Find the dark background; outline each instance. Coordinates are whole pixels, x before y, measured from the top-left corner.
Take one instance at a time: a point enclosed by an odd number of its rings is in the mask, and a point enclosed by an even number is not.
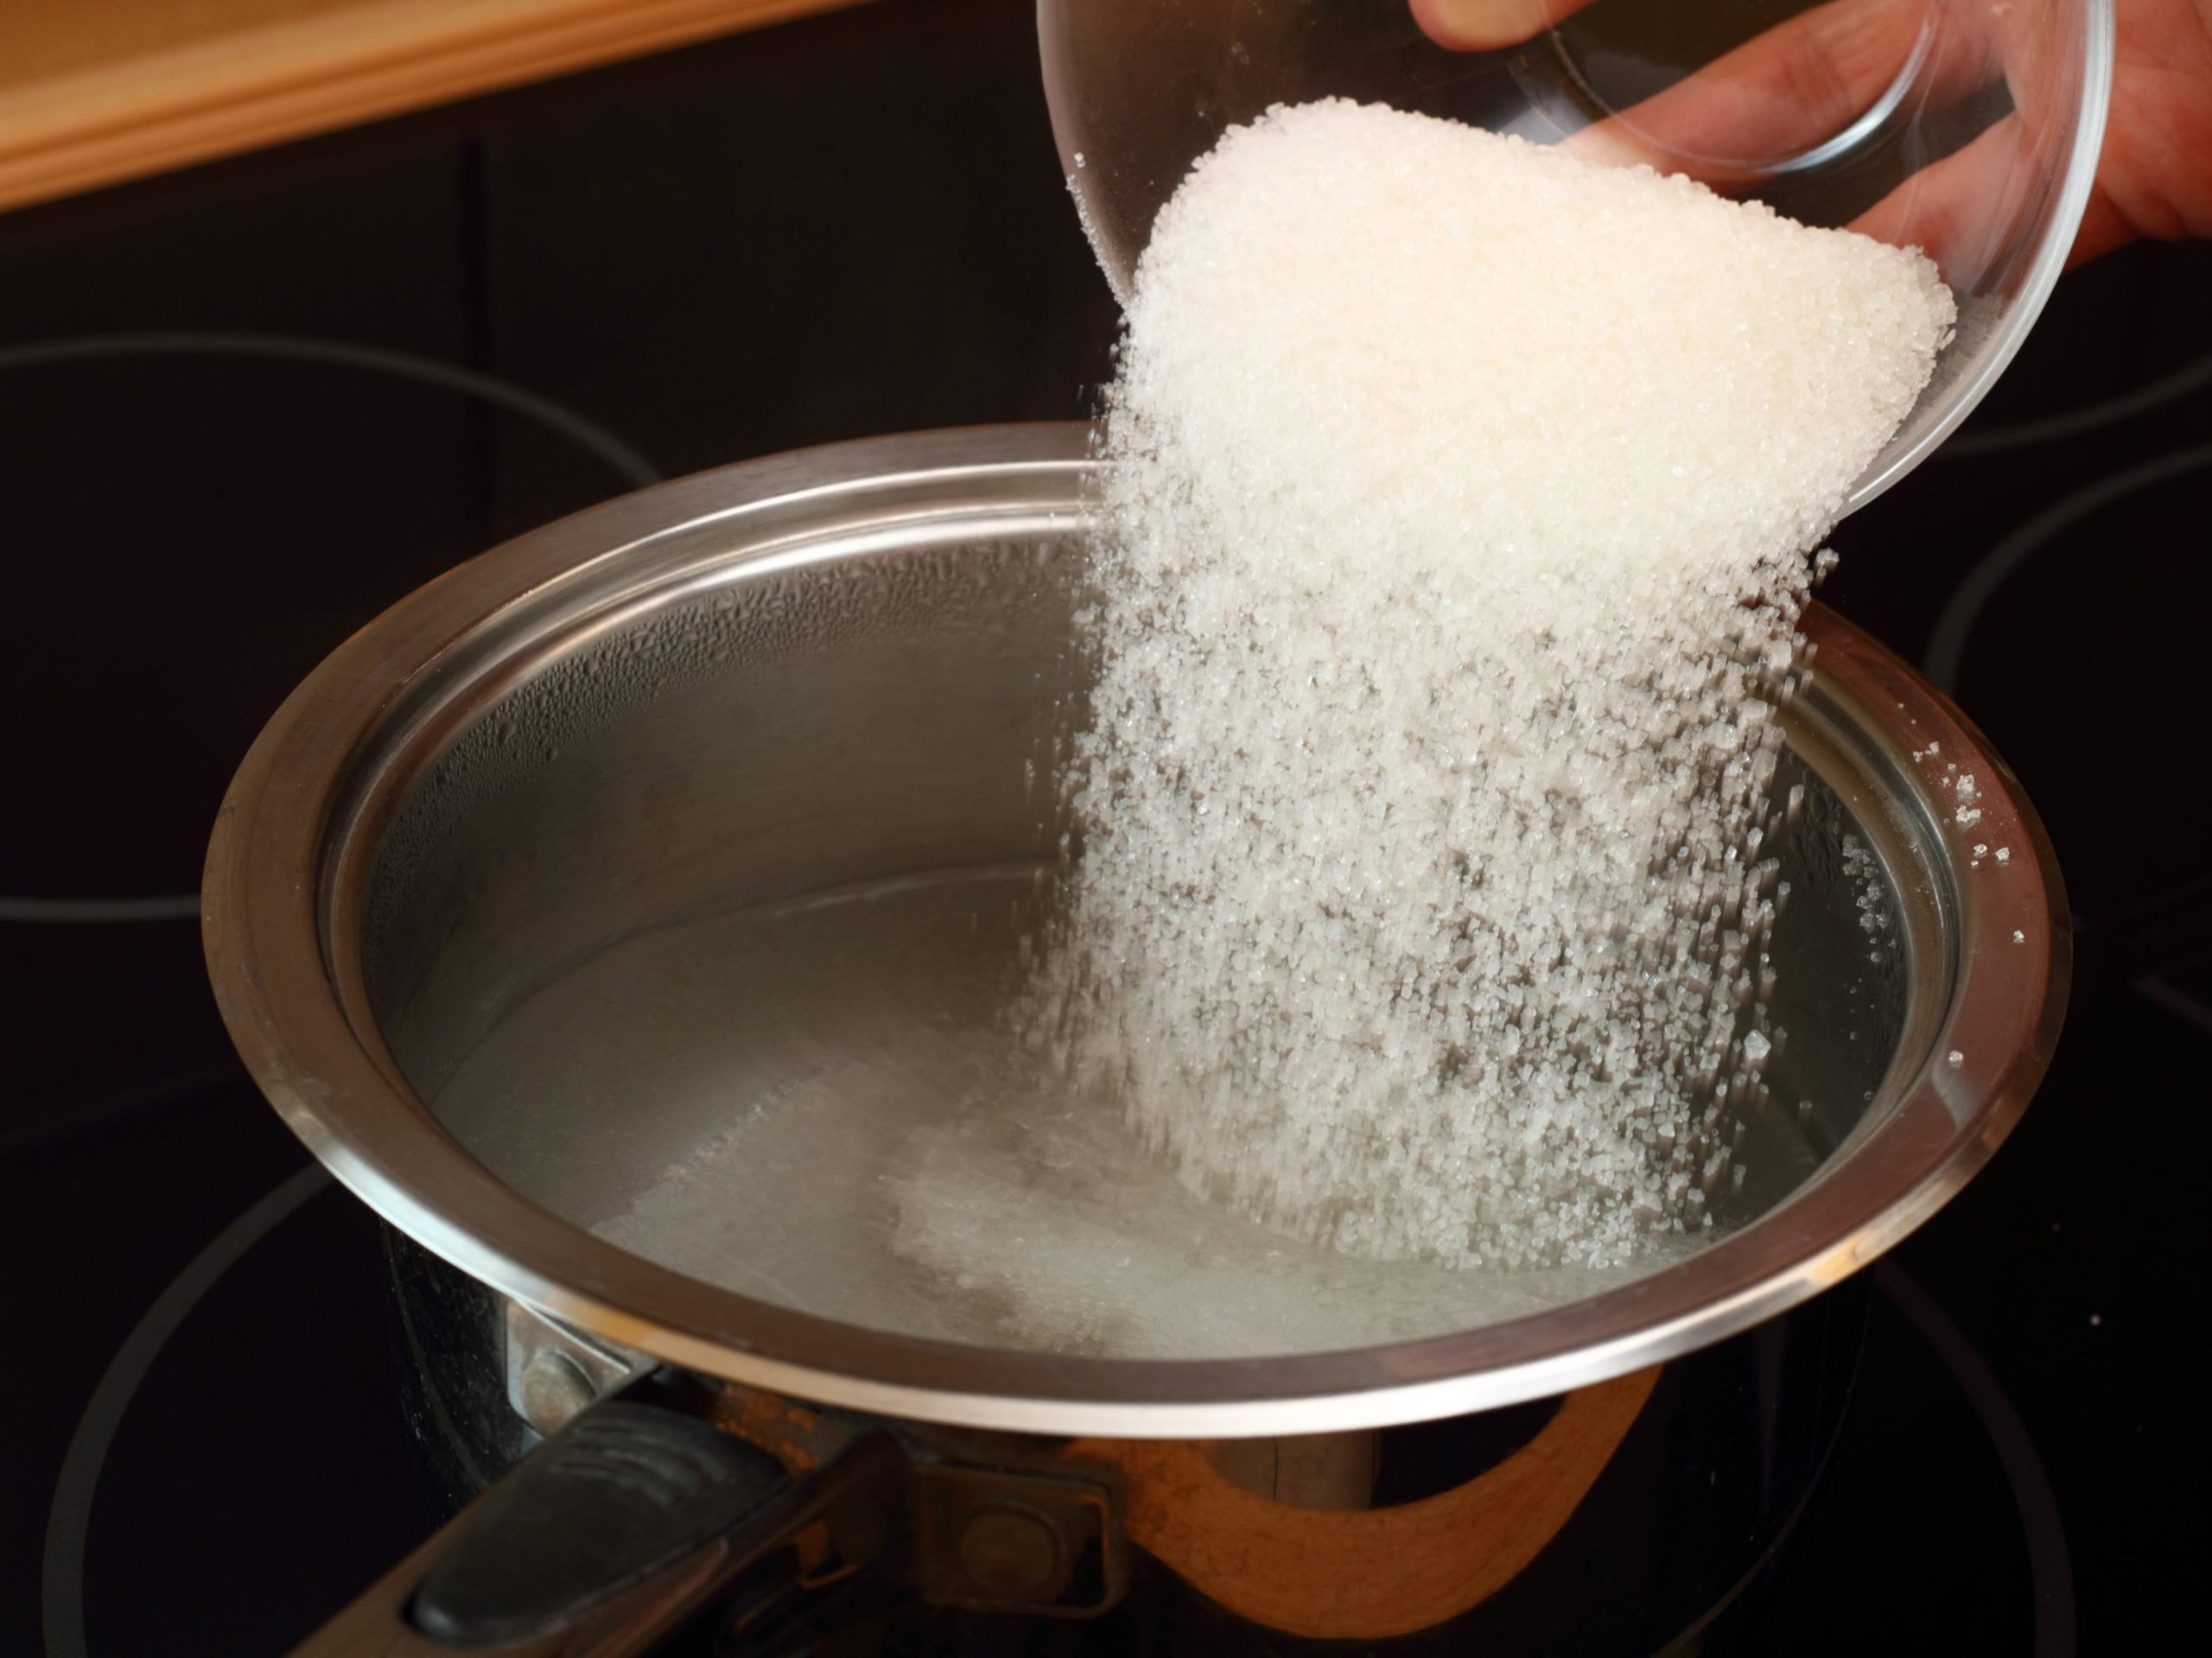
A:
[[[1065,194],[1037,82],[1031,8],[1021,0],[887,3],[0,217],[0,892],[16,900],[188,893],[228,774],[268,713],[345,633],[458,559],[640,480],[586,443],[422,376],[462,365],[573,410],[668,474],[813,442],[931,426],[1085,415],[1109,365],[1116,311]],[[1964,632],[1955,693],[2021,773],[2056,840],[2082,930],[2074,1009],[2051,1082],[1993,1169],[1899,1255],[2010,1401],[2063,1522],[2063,1585],[1994,1445],[1990,1410],[1918,1326],[1878,1305],[1866,1377],[1830,1487],[1738,1638],[1745,1651],[2133,1651],[2180,1600],[2202,1546],[2200,1388],[2190,1379],[2212,1046],[2204,835],[2190,775],[2205,751],[2202,629],[2212,482],[2212,245],[2134,247],[2067,279],[2015,366],[1957,441],[1841,530],[1827,600],[1916,659],[1978,569],[2009,568]],[[189,920],[66,924],[0,919],[0,1240],[14,1268],[10,1435],[0,1471],[0,1651],[36,1652],[50,1521],[76,1502],[87,1647],[93,1655],[274,1652],[391,1561],[424,1523],[381,1350],[375,1236],[364,1213],[326,1191],[150,1339],[94,1485],[55,1499],[66,1450],[102,1374],[188,1261],[304,1159],[236,1069],[206,990]],[[240,353],[232,332],[360,345],[404,355],[373,366]]]

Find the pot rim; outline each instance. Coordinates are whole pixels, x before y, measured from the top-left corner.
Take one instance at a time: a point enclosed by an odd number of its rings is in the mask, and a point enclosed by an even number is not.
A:
[[[2063,891],[2048,839],[2013,775],[1951,702],[1858,629],[1817,605],[1805,617],[1816,681],[1880,755],[1952,878],[1942,900],[1952,989],[1926,1053],[1903,1056],[1868,1118],[1801,1188],[1772,1210],[1677,1264],[1581,1301],[1454,1334],[1332,1352],[1247,1359],[1118,1359],[992,1349],[873,1331],[752,1299],[654,1265],[534,1204],[480,1166],[410,1092],[371,1022],[353,944],[379,813],[378,758],[451,712],[513,645],[524,615],[601,615],[696,569],[772,562],[893,523],[943,528],[970,516],[1001,537],[1084,520],[1083,481],[1096,467],[1089,427],[1073,422],[972,428],[847,442],[724,467],[620,498],[526,534],[461,566],[401,601],[337,648],[282,705],[248,753],[217,816],[202,888],[203,944],[219,1007],[248,1070],[284,1121],[344,1185],[415,1241],[498,1291],[603,1338],[696,1371],[823,1402],[925,1420],[1026,1432],[1137,1439],[1316,1433],[1443,1417],[1556,1394],[1668,1360],[1766,1319],[1865,1266],[1927,1219],[1978,1171],[2016,1123],[2050,1062],[2065,1004],[2071,943]],[[1980,823],[1961,830],[1914,754],[1931,741],[1981,784]],[[1968,841],[2012,847],[2009,865],[1964,876]]]

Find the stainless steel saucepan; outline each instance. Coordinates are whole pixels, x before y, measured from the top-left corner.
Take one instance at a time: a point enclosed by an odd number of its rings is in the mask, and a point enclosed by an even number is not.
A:
[[[257,1083],[316,1156],[406,1238],[497,1294],[516,1402],[551,1439],[326,1637],[326,1651],[634,1649],[779,1562],[776,1594],[861,1566],[895,1572],[950,1605],[1096,1614],[1114,1602],[1132,1548],[1169,1561],[1227,1606],[1274,1591],[1203,1578],[1212,1560],[1154,1501],[1179,1476],[1140,1445],[1264,1439],[1353,1444],[1374,1430],[1567,1396],[1582,1444],[1621,1443],[1669,1363],[1751,1330],[1848,1277],[1931,1215],[1985,1162],[2023,1110],[2050,1056],[2065,997],[2067,911],[2048,844],[2016,781],[1959,712],[1878,645],[1816,607],[1804,688],[1783,710],[1789,778],[1805,789],[1782,851],[1791,894],[1772,943],[1787,1047],[1769,1064],[1747,1182],[1725,1202],[1716,1242],[1673,1265],[1545,1310],[1344,1350],[1135,1359],[933,1337],[897,1318],[690,1277],[599,1232],[745,1100],[683,1092],[683,1057],[743,1033],[749,1007],[637,1027],[635,1097],[517,1089],[497,1118],[448,1109],[473,1057],[625,948],[713,919],[981,870],[1017,881],[1052,867],[1063,833],[1049,764],[1081,710],[1085,660],[1077,632],[1093,461],[1082,426],[990,428],[847,444],[724,468],[612,502],[514,541],[423,588],[341,645],[286,702],[251,751],[221,810],[205,883],[207,954],[222,1013]],[[823,1197],[798,1176],[761,1197],[804,1246]],[[594,1028],[575,1063],[606,1069],[613,1036]],[[769,985],[780,962],[740,963]]]

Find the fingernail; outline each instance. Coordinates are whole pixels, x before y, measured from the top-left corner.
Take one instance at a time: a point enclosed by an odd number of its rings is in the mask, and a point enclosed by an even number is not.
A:
[[[1544,31],[1551,23],[1552,0],[1412,0],[1412,10],[1418,24],[1436,43],[1455,50],[1491,49],[1522,41]]]

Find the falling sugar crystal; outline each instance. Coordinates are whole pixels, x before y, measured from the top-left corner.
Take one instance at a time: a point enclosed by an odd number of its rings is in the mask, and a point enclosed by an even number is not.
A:
[[[1160,213],[1137,271],[1108,425],[1090,730],[1077,743],[1070,791],[1086,842],[1027,1019],[1083,1082],[1118,1094],[1137,1133],[1196,1191],[1353,1255],[1509,1267],[1614,1263],[1710,1220],[1700,1178],[1714,1153],[1702,1107],[1738,1034],[1738,1001],[1787,887],[1751,854],[1781,744],[1768,701],[1794,660],[1814,549],[1929,378],[1954,305],[1926,258],[1637,169],[1614,170],[1445,121],[1338,101],[1277,110],[1223,137]]]

